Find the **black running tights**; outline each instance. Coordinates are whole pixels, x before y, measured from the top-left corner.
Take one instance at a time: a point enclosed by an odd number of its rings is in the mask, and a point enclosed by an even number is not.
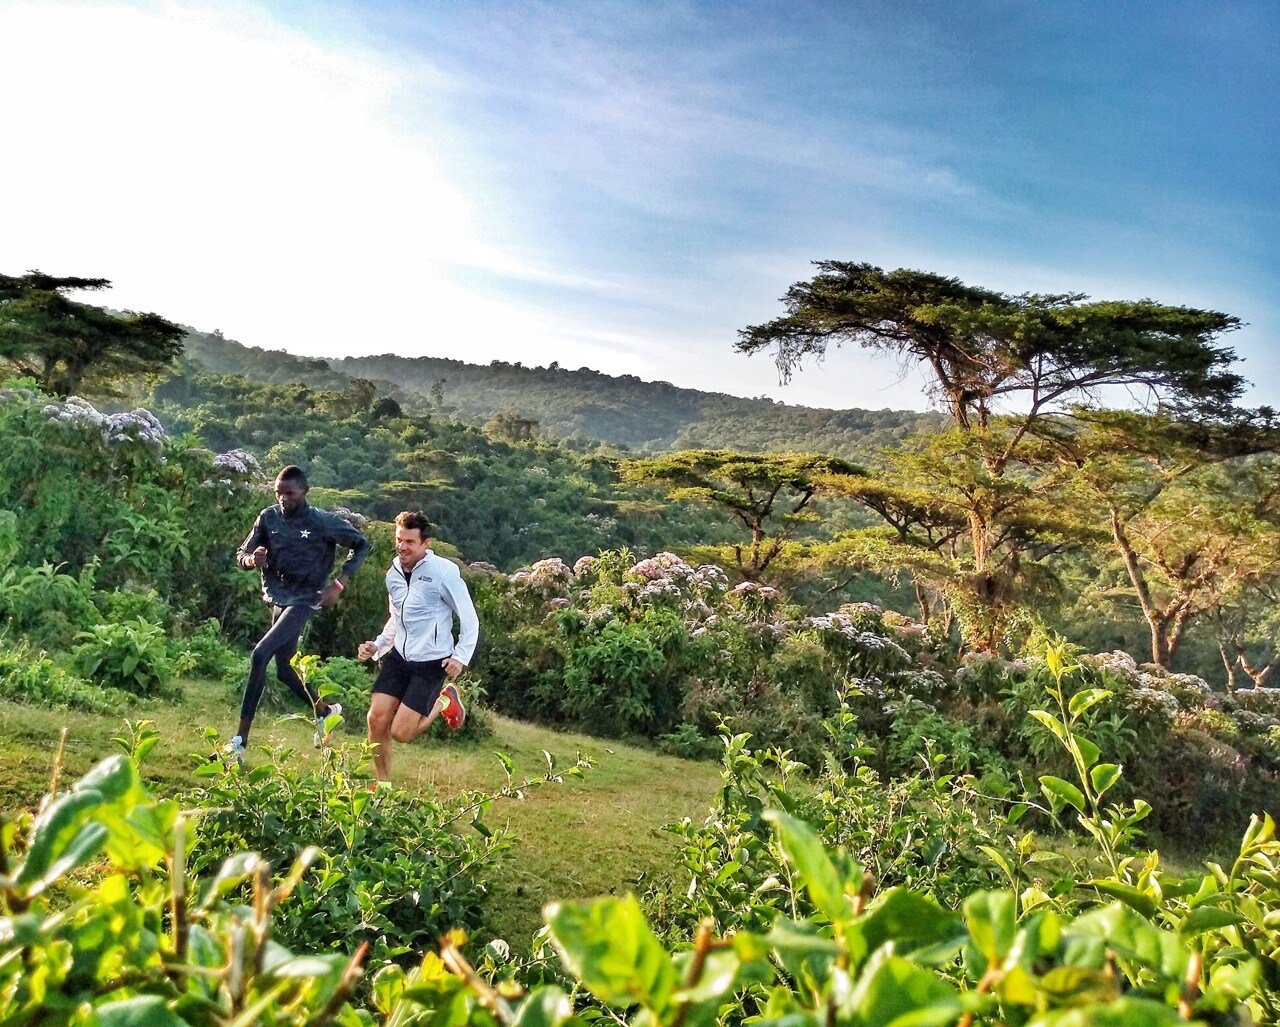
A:
[[[302,630],[316,611],[309,604],[284,607],[272,606],[271,627],[252,651],[250,672],[242,703],[240,735],[246,743],[249,728],[264,690],[269,663],[274,659],[276,664],[276,675],[299,699],[313,709],[319,700],[315,690],[306,685],[291,665],[291,659],[295,655]]]

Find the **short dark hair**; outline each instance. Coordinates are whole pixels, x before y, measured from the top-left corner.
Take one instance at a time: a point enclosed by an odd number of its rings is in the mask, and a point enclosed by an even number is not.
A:
[[[305,473],[300,466],[293,465],[288,465],[282,469],[277,476],[277,482],[291,482],[296,484],[305,489],[309,488],[309,484]]]
[[[395,525],[406,530],[418,530],[422,539],[428,539],[431,528],[431,523],[425,514],[420,511],[402,511],[395,518]]]

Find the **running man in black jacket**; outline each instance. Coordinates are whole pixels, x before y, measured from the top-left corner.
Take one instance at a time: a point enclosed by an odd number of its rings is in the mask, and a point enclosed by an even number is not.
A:
[[[274,485],[278,504],[262,510],[237,553],[237,563],[244,569],[260,569],[263,600],[271,606],[271,627],[252,652],[251,668],[243,699],[238,731],[225,748],[226,754],[242,764],[249,733],[266,681],[268,665],[274,658],[277,677],[314,710],[317,722],[314,740],[318,747],[325,739],[324,718],[341,710],[339,704],[324,704],[290,665],[303,628],[317,610],[334,605],[348,582],[365,560],[369,547],[364,535],[336,515],[307,505],[308,482],[302,469],[290,465],[281,470]],[[337,577],[330,580],[337,546],[341,545],[351,550]]]

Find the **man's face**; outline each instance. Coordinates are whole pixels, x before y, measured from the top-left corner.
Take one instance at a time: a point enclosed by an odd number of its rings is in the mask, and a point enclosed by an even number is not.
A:
[[[275,493],[282,510],[286,513],[290,513],[298,509],[305,500],[307,489],[295,481],[277,479],[275,486]]]
[[[397,526],[395,530],[395,546],[402,565],[408,567],[414,565],[426,554],[430,541],[429,537],[423,538],[420,529]]]

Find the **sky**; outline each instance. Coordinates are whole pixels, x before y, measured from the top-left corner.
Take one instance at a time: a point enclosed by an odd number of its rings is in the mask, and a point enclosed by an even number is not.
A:
[[[1280,404],[1280,4],[1149,2],[574,3],[402,2],[0,2],[0,94],[8,99],[0,135],[0,270],[111,278],[110,306],[149,311],[253,345],[324,357],[384,352],[581,367],[820,407],[925,408],[920,377],[889,359],[846,348],[782,386],[769,356],[736,354],[737,330],[782,314],[779,297],[821,258],[930,270],[1010,293],[1082,291],[1098,298],[1145,298],[1228,311],[1248,323],[1230,338],[1253,385],[1249,402]]]

